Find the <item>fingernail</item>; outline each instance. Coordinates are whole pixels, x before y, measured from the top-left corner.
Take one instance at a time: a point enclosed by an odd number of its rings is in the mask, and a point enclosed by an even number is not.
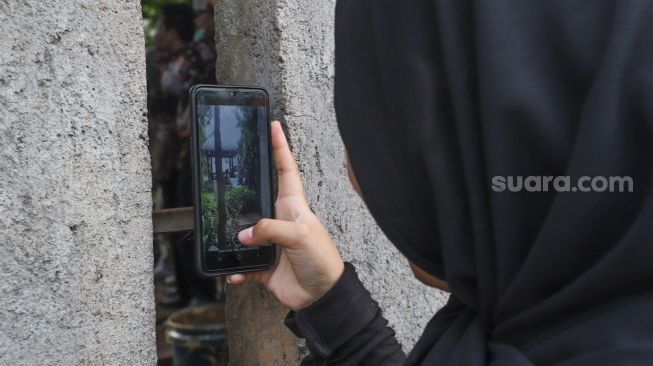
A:
[[[251,240],[253,237],[253,227],[250,227],[239,232],[238,237],[238,239],[241,243],[244,242]]]
[[[231,276],[227,276],[226,281],[229,285],[230,284],[232,283],[231,280]]]

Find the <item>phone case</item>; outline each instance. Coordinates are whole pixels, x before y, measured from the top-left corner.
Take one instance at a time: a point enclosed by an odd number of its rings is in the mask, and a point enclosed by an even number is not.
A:
[[[272,164],[271,159],[272,155],[269,113],[269,96],[266,90],[260,87],[244,86],[230,86],[218,85],[198,84],[191,87],[189,91],[190,104],[191,144],[191,160],[194,213],[194,222],[195,238],[194,242],[195,248],[195,263],[197,271],[204,277],[212,277],[229,274],[259,271],[274,267],[278,260],[278,251],[275,245],[272,243],[272,262],[264,264],[246,267],[239,267],[216,271],[210,271],[204,268],[202,259],[203,253],[201,233],[201,215],[200,208],[199,175],[198,165],[199,159],[198,133],[196,124],[197,114],[197,106],[195,101],[195,97],[199,89],[206,88],[212,89],[243,90],[254,90],[263,92],[266,99],[267,129],[268,147],[269,182],[271,183],[270,192],[271,197],[269,202],[274,202],[273,181]],[[274,218],[274,205],[272,203],[270,209],[272,218]]]

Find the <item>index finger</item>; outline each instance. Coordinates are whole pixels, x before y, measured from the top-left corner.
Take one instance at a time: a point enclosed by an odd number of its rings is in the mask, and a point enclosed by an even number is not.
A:
[[[304,197],[302,182],[299,174],[299,170],[289,147],[287,140],[283,131],[281,125],[277,120],[271,123],[271,140],[273,153],[278,175],[278,197],[291,196],[297,196]]]

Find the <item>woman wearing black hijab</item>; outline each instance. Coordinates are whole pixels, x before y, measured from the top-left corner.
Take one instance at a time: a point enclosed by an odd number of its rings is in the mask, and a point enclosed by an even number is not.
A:
[[[278,122],[273,124],[273,144],[279,175],[278,220],[264,220],[238,236],[246,245],[272,241],[282,247],[279,265],[269,272],[230,276],[230,283],[261,282],[292,310],[285,322],[298,335],[306,339],[311,354],[304,364],[355,365],[542,365],[653,365],[653,16],[653,2],[645,0],[582,1],[562,0],[392,1],[340,0],[336,10],[336,73],[335,98],[338,123],[364,200],[382,230],[408,259],[420,279],[451,290],[450,302],[433,317],[407,361],[376,304],[358,280],[351,264],[344,265],[327,234],[304,200],[299,175]],[[493,177],[568,176],[572,183],[582,177],[628,177],[632,183],[631,192],[533,191],[494,191]]]

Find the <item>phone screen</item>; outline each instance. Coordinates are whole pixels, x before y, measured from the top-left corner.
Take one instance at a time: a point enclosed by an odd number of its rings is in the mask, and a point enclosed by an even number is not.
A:
[[[196,123],[194,136],[197,140],[195,165],[197,182],[196,187],[200,223],[199,232],[201,255],[201,264],[205,272],[246,270],[269,266],[274,261],[274,250],[271,245],[248,247],[241,245],[236,237],[239,231],[252,226],[263,217],[271,217],[270,155],[267,95],[263,91],[246,89],[225,89],[206,87],[196,91]]]

